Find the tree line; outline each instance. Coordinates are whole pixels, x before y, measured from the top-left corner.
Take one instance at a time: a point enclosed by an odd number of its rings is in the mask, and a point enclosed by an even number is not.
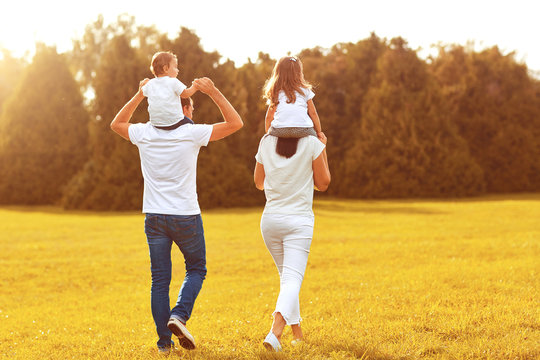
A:
[[[328,49],[318,48],[306,49],[297,54],[303,62],[306,79],[314,85],[315,102],[328,143],[328,154],[333,180],[328,193],[316,195],[346,198],[462,197],[490,193],[532,192],[540,190],[540,83],[512,53],[504,54],[496,47],[476,51],[464,45],[440,46],[438,55],[424,60],[401,38],[385,39],[372,35],[355,43],[339,43]],[[123,16],[107,26],[101,17],[87,26],[83,37],[74,41],[72,51],[60,54],[53,48],[39,45],[31,62],[15,58],[4,50],[0,66],[0,204],[56,204],[68,209],[131,210],[141,207],[143,181],[136,147],[113,133],[108,126],[117,112],[134,94],[141,79],[152,76],[149,67],[151,57],[156,51],[169,50],[178,55],[181,81],[188,85],[197,77],[210,76],[244,119],[245,128],[229,138],[201,149],[198,167],[198,193],[202,208],[258,205],[264,203],[264,195],[254,188],[252,175],[258,144],[264,132],[265,103],[262,98],[262,88],[276,60],[261,51],[256,59],[238,67],[218,53],[205,51],[194,31],[183,28],[172,39],[155,28],[137,25],[133,17]],[[219,111],[205,95],[198,93],[193,96],[195,107],[194,120],[199,123],[213,123],[222,119]],[[145,101],[134,114],[133,122],[146,122],[148,117]]]

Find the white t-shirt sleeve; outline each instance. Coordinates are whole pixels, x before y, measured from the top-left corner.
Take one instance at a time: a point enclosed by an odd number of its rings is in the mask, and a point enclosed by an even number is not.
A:
[[[305,88],[304,91],[305,98],[306,102],[312,99],[315,95],[315,93],[310,89]]]
[[[261,164],[263,164],[262,161],[261,149],[263,140],[265,139],[266,135],[262,137],[259,144],[258,150],[255,156],[256,161]]]
[[[148,97],[148,83],[146,84],[141,88],[142,90],[143,95],[146,97]]]
[[[137,145],[140,141],[142,137],[143,133],[143,127],[146,125],[143,123],[138,123],[136,124],[131,124],[128,128],[128,132],[130,140],[133,144]]]
[[[152,78],[150,81],[145,84],[142,88],[143,95],[146,97],[148,97],[150,89],[152,85]]]
[[[199,146],[207,146],[213,130],[213,126],[208,124],[193,124],[195,125],[191,125],[191,129],[193,138],[195,143]]]
[[[178,79],[174,78],[173,81],[173,89],[174,91],[178,96],[187,88],[185,84],[184,84],[180,81]]]
[[[318,158],[324,149],[325,148],[325,144],[322,143],[319,139],[312,136],[309,136],[310,140],[311,138],[313,152],[312,153],[312,159],[313,161]]]

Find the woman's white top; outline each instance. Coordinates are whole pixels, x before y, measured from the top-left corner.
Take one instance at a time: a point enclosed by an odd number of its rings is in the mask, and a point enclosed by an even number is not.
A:
[[[264,187],[266,202],[264,213],[270,213],[300,215],[313,215],[312,207],[314,186],[312,163],[322,152],[326,146],[319,139],[313,136],[304,137],[299,139],[296,153],[290,158],[286,158],[276,153],[277,136],[266,135],[261,139],[256,157],[257,162],[263,165],[265,174]]]
[[[148,106],[149,118],[152,125],[157,126],[169,126],[178,122],[184,118],[180,95],[186,88],[184,84],[176,78],[165,76],[153,78],[142,87],[143,95],[148,98]]]
[[[287,103],[288,99],[283,90],[278,93],[278,103],[271,126],[275,128],[292,127],[313,127],[314,125],[312,120],[308,114],[308,101],[312,99],[315,95],[310,89],[302,88],[303,93],[296,92],[296,101],[293,103]]]

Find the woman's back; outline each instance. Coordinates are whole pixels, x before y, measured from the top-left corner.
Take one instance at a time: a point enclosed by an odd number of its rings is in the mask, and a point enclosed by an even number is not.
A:
[[[267,200],[264,213],[295,214],[313,215],[312,207],[314,184],[312,163],[321,153],[326,145],[313,136],[304,137],[299,139],[295,155],[289,158],[279,155],[276,151],[277,137],[266,135],[261,140],[256,158],[257,162],[261,163],[264,167],[265,178],[264,183],[264,189]]]

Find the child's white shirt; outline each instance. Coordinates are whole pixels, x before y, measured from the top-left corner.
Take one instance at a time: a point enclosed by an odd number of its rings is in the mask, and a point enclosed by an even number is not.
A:
[[[148,98],[148,106],[149,118],[152,125],[157,126],[171,126],[184,118],[181,102],[180,95],[187,87],[179,79],[166,76],[153,78],[142,87],[143,95]]]
[[[296,101],[293,103],[287,103],[288,99],[284,91],[279,91],[278,98],[279,103],[277,106],[271,126],[275,128],[292,127],[314,127],[313,121],[308,114],[307,109],[307,102],[312,99],[315,95],[310,89],[302,88],[303,93],[296,92]]]

